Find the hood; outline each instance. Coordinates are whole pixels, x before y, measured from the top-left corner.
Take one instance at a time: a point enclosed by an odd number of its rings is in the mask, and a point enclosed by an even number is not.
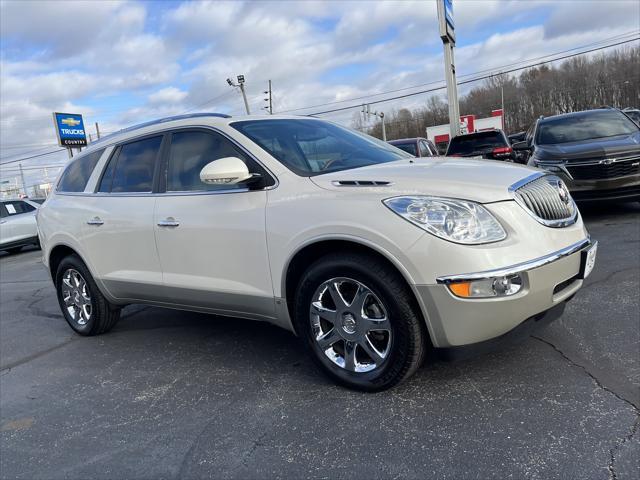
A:
[[[319,187],[335,191],[356,190],[380,192],[389,197],[400,195],[428,195],[466,199],[482,203],[486,203],[511,199],[508,189],[511,185],[539,170],[524,166],[500,161],[459,159],[440,157],[427,157],[403,160],[314,176],[310,179]]]
[[[636,153],[640,153],[640,132],[632,135],[622,135],[613,137],[561,144],[553,145],[541,145],[537,146],[534,154],[537,160],[565,161],[569,162],[594,158],[604,158],[619,155]]]

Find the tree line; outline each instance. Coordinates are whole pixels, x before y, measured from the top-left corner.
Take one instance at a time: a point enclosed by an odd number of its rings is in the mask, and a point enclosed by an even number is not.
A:
[[[525,130],[539,117],[589,109],[607,105],[619,108],[640,107],[640,47],[628,47],[597,55],[574,57],[556,66],[544,65],[528,69],[518,74],[501,74],[491,77],[459,99],[461,115],[473,114],[479,117],[488,117],[491,111],[501,107],[504,95],[505,129],[508,134]],[[448,104],[439,96],[430,96],[424,105],[412,110],[404,108],[385,113],[386,139],[426,136],[426,127],[448,123]],[[353,116],[353,126],[378,138],[382,138],[382,128],[379,120],[373,124],[365,123],[359,112]]]

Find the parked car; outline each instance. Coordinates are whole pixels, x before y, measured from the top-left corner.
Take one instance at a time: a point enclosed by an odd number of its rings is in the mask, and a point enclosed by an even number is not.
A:
[[[420,159],[364,134],[319,119],[281,116],[231,118],[220,114],[194,114],[170,118],[131,128],[93,143],[69,165],[37,215],[45,265],[49,269],[65,319],[81,336],[108,332],[118,320],[123,305],[138,303],[267,321],[296,333],[322,370],[342,385],[370,391],[391,387],[414,373],[432,347],[442,355],[468,355],[523,334],[558,317],[593,267],[596,249],[563,182],[557,176],[514,164],[456,159]]]
[[[508,162],[515,162],[517,158],[506,136],[502,130],[496,129],[481,131],[469,134],[465,134],[454,137],[449,143],[446,154],[446,156],[463,157],[478,157],[486,159],[507,161]]]
[[[24,246],[33,245],[38,245],[38,236],[36,220],[36,212],[40,204],[38,204],[26,199],[14,199],[0,201],[0,249],[12,253],[18,253]]]
[[[415,157],[422,157],[439,156],[438,151],[435,145],[429,139],[418,137],[416,138],[409,138],[393,140],[387,142],[405,151]]]
[[[623,111],[627,116],[633,120],[636,124],[640,126],[640,109],[625,108]]]
[[[515,151],[526,151],[529,155],[529,165],[547,170],[559,176],[567,185],[576,200],[583,201],[610,199],[631,201],[640,199],[640,127],[618,109],[603,108],[541,118],[536,121],[528,141],[514,144]]]

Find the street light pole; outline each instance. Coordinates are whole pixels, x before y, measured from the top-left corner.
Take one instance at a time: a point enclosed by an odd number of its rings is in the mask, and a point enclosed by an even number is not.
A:
[[[238,84],[236,84],[229,78],[226,80],[229,86],[235,87],[239,87],[241,91],[246,111],[247,115],[250,115],[250,110],[246,95],[245,89],[244,87],[245,79],[244,75],[238,75],[237,78]]]

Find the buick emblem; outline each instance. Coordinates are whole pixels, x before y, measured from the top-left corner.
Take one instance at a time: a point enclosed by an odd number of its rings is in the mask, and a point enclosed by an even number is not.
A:
[[[564,183],[565,182],[559,181],[558,180],[557,185],[559,197],[560,199],[563,203],[568,205],[570,201],[570,195],[568,190]]]

